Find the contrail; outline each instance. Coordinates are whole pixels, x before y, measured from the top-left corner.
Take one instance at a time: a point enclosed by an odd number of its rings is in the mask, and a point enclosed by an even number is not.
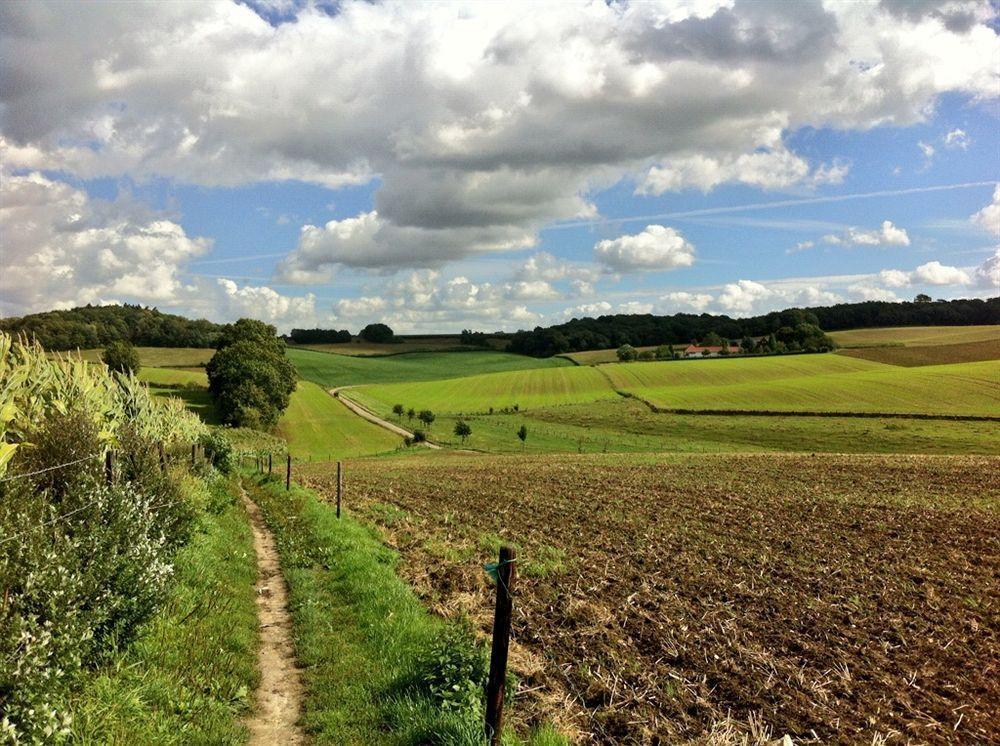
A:
[[[287,256],[288,252],[282,253],[263,254],[255,255],[224,258],[191,261],[186,264],[189,266],[207,264],[219,264],[244,261],[258,259],[262,259],[281,258]]]
[[[637,216],[605,218],[559,223],[545,227],[542,231],[556,230],[597,225],[647,221],[648,220],[673,219],[739,212],[753,211],[795,206],[837,202],[880,197],[889,197],[981,187],[996,187],[998,182],[992,181],[981,181],[913,188],[838,195],[757,203]]]

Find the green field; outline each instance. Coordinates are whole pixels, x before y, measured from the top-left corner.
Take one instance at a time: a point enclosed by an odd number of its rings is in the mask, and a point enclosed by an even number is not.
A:
[[[378,412],[389,411],[396,402],[417,410],[426,409],[441,413],[486,413],[492,408],[496,411],[516,408],[520,409],[595,401],[616,398],[615,393],[604,376],[595,368],[567,365],[567,367],[514,371],[432,381],[368,386],[346,392],[349,397]]]
[[[289,348],[286,354],[296,367],[301,377],[328,388],[350,385],[425,381],[507,371],[546,368],[572,367],[571,361],[556,358],[540,359],[507,353],[487,351],[449,352],[425,352],[373,357],[357,357],[313,351],[300,348]]]
[[[864,412],[976,415],[1000,416],[1000,390],[997,363],[983,362],[908,368],[875,364],[875,369],[756,380],[725,385],[711,384],[689,384],[631,385],[626,381],[619,381],[623,388],[660,407],[685,409],[732,410]],[[866,362],[829,354],[826,358]],[[748,360],[732,362],[753,363]],[[630,369],[642,366],[626,366]]]
[[[173,367],[177,368],[202,367],[211,359],[215,352],[215,348],[178,348],[156,347],[135,347],[142,367]],[[89,362],[99,362],[104,349],[86,349],[67,353],[51,353],[62,355],[78,355],[83,359]]]
[[[150,367],[142,367],[138,375],[140,379],[148,384],[150,392],[159,396],[172,396],[182,399],[187,407],[196,413],[208,424],[221,424],[212,399],[207,388],[207,377],[203,369],[188,370]]]
[[[325,460],[360,456],[390,451],[400,446],[402,438],[357,416],[327,393],[322,387],[307,381],[299,381],[298,387],[292,395],[289,406],[279,422],[277,432],[289,443],[289,451],[294,459]]]
[[[942,326],[920,327],[901,327],[861,329],[830,332],[829,335],[842,347],[894,346],[892,345],[916,346],[943,345],[982,341],[1000,338],[1000,325],[982,325],[980,326]]]

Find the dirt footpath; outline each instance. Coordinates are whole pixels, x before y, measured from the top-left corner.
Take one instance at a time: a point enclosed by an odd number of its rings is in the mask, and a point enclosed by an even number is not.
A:
[[[274,744],[303,744],[307,741],[297,722],[300,716],[303,696],[303,688],[300,672],[296,664],[291,634],[292,626],[287,607],[287,586],[281,573],[278,555],[273,536],[266,526],[259,508],[243,493],[243,501],[251,520],[258,567],[258,578],[256,586],[261,642],[258,658],[261,680],[255,696],[255,711],[247,723],[251,733],[249,746],[270,746]]]

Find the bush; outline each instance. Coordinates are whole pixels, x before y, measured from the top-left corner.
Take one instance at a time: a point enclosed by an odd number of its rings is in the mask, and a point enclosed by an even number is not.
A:
[[[388,325],[381,323],[374,323],[366,326],[361,330],[359,336],[364,340],[371,343],[391,343],[395,341],[394,332]]]
[[[627,362],[636,360],[638,354],[635,348],[631,345],[627,344],[622,344],[617,350],[617,356],[620,362]]]
[[[418,443],[425,442],[427,439],[426,433],[423,430],[417,429],[413,431],[413,435],[411,439],[411,443]]]
[[[201,436],[199,442],[214,467],[225,475],[231,473],[235,467],[234,462],[233,447],[229,439],[217,431],[210,431]]]
[[[135,348],[128,342],[123,340],[111,341],[102,354],[102,362],[113,371],[129,375],[135,374],[140,369],[140,360]]]

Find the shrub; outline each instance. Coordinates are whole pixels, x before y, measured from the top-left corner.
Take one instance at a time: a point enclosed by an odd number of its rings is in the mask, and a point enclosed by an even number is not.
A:
[[[366,326],[361,330],[359,335],[363,340],[373,343],[390,343],[394,341],[394,332],[388,325],[381,323],[374,323]]]
[[[484,647],[478,644],[468,625],[453,625],[445,627],[427,651],[419,666],[419,677],[423,686],[442,710],[466,713],[478,718],[483,709],[483,693],[489,672],[489,662]]]
[[[140,359],[135,349],[129,342],[122,340],[117,340],[110,343],[102,353],[102,362],[115,372],[132,375],[138,371],[140,366]]]
[[[199,442],[214,467],[224,474],[230,474],[234,468],[234,455],[232,443],[226,436],[217,431],[210,431],[202,435]]]
[[[624,344],[617,349],[617,356],[620,362],[627,362],[636,360],[637,356],[637,351],[632,345]]]
[[[463,445],[472,432],[471,426],[463,420],[459,420],[455,425],[454,430],[455,435],[461,438]]]
[[[411,441],[412,443],[416,443],[425,442],[427,439],[426,433],[423,430],[417,429],[413,431],[413,435]]]

